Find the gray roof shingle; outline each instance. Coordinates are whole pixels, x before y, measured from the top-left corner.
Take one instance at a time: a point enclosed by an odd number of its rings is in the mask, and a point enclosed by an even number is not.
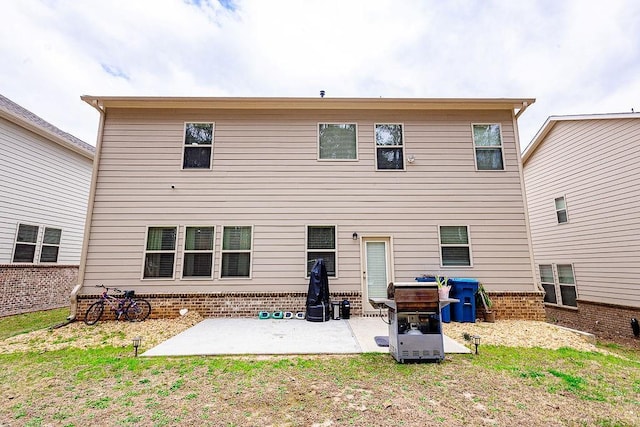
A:
[[[7,98],[0,94],[0,108],[17,118],[23,120],[43,129],[48,132],[62,139],[84,151],[91,154],[92,158],[95,153],[95,147],[66,132],[65,132]]]

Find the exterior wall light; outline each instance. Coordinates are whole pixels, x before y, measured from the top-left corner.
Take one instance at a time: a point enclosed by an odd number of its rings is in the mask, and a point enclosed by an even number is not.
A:
[[[352,239],[355,241],[356,240],[358,240],[358,236],[357,232],[354,232],[352,235]]]

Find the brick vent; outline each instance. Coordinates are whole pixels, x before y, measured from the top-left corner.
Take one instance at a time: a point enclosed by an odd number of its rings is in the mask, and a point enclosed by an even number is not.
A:
[[[3,264],[0,267],[0,317],[64,307],[68,307],[70,303],[70,294],[78,279],[78,265],[26,265]]]
[[[634,337],[631,325],[631,319],[636,317],[640,322],[640,309],[632,307],[592,302],[589,301],[577,300],[577,309],[566,308],[549,305],[546,306],[546,316],[548,322],[592,333],[598,337],[615,339],[619,337],[630,338]]]
[[[179,316],[180,309],[185,308],[191,311],[195,311],[204,317],[257,317],[260,311],[287,311],[294,312],[305,311],[307,293],[298,292],[286,293],[265,293],[239,292],[237,293],[183,294],[140,294],[139,296],[148,300],[152,306],[151,318],[174,318]],[[358,316],[362,314],[362,300],[360,292],[340,292],[331,294],[331,301],[341,301],[346,298],[349,302],[351,309],[351,315]],[[77,317],[82,320],[86,311],[91,304],[97,300],[98,295],[81,295],[78,299]]]

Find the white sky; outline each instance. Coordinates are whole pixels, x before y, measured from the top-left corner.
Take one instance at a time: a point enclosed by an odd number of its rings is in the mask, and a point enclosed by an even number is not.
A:
[[[640,111],[640,0],[475,0],[337,0],[191,0],[0,0],[0,93],[65,131],[95,145],[99,114],[78,98],[83,95],[316,97],[323,88],[329,97],[438,97],[537,98],[537,102],[520,117],[521,148],[525,147],[549,115]]]

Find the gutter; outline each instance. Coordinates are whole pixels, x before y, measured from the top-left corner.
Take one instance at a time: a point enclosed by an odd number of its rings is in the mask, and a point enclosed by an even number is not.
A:
[[[89,104],[97,110],[100,114],[99,126],[96,145],[96,149],[93,161],[93,167],[90,191],[87,208],[87,214],[85,219],[84,234],[80,263],[78,277],[78,282],[71,292],[70,299],[70,314],[66,320],[70,322],[75,320],[77,316],[78,294],[82,288],[84,280],[88,250],[88,243],[89,233],[91,226],[97,181],[98,169],[100,158],[101,148],[104,131],[104,127],[106,116],[106,109],[99,104],[98,100],[92,100]]]

